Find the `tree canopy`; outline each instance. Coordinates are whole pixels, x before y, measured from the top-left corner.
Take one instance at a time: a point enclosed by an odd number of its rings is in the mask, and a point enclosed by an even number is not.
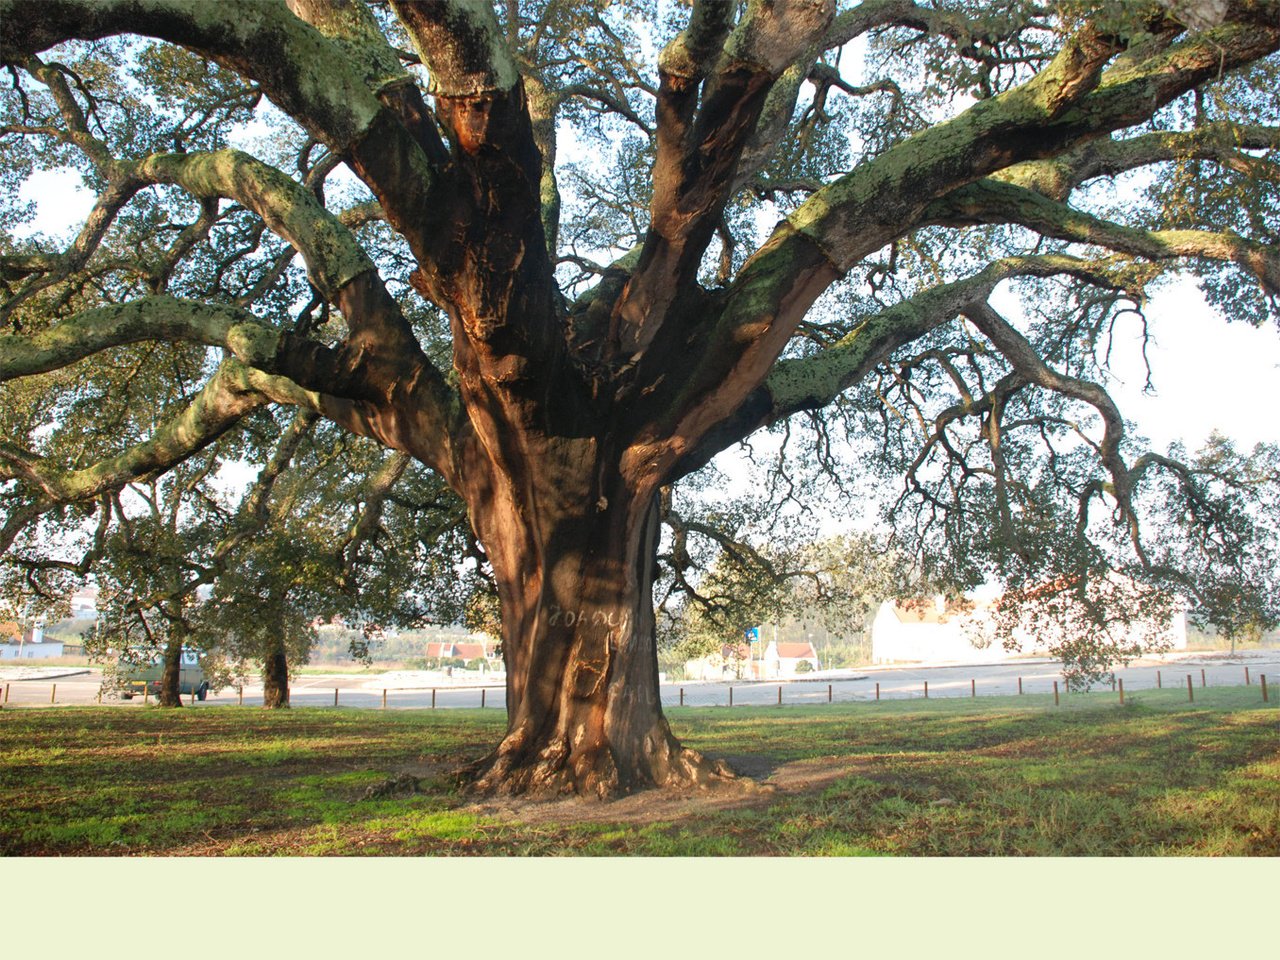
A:
[[[1107,389],[1116,326],[1136,317],[1149,337],[1168,319],[1146,310],[1150,292],[1173,274],[1192,275],[1230,321],[1267,326],[1279,320],[1280,3],[986,0],[509,1],[0,0],[0,212],[0,548],[13,589],[51,593],[49,578],[87,572],[132,521],[129,490],[196,477],[181,524],[199,528],[200,547],[178,548],[178,593],[225,576],[221,609],[281,603],[307,579],[349,584],[350,608],[387,618],[464,610],[487,584],[497,595],[508,675],[509,732],[475,776],[481,789],[598,791],[728,776],[672,738],[657,702],[653,589],[699,601],[692,540],[733,553],[748,537],[705,489],[716,454],[769,433],[778,452],[766,499],[776,509],[813,495],[858,511],[882,502],[899,551],[917,559],[916,587],[959,591],[995,579],[1020,598],[1074,598],[1048,606],[1079,627],[1132,615],[1105,599],[1107,578],[1120,573],[1163,597],[1177,591],[1222,625],[1276,622],[1277,449],[1216,439],[1202,452],[1149,449]],[[74,169],[94,203],[72,237],[37,233],[24,185]],[[207,492],[230,462],[253,464],[259,479],[238,507]]]

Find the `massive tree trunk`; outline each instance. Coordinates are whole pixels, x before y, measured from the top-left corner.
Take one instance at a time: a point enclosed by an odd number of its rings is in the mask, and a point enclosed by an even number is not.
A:
[[[533,794],[577,793],[605,797],[648,786],[695,786],[733,778],[730,768],[679,745],[663,714],[659,694],[652,587],[659,514],[654,491],[635,489],[618,476],[618,459],[606,455],[594,439],[561,442],[559,457],[539,460],[539,470],[504,479],[500,486],[472,490],[477,531],[489,554],[500,596],[507,677],[508,728],[503,741],[475,769],[474,788],[486,792]]]

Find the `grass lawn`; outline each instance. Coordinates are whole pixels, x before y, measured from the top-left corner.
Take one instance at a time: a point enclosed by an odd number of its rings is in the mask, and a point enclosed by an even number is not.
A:
[[[1178,690],[1140,692],[1122,707],[1107,693],[1073,695],[1058,709],[1049,697],[931,700],[782,708],[672,709],[674,731],[689,745],[730,762],[772,788],[678,797],[650,792],[605,805],[575,800],[538,804],[476,800],[458,791],[448,771],[483,754],[500,734],[504,720],[498,711],[386,711],[303,709],[274,713],[230,707],[161,711],[88,707],[0,711],[0,855],[701,855],[909,856],[1280,855],[1280,710],[1262,704],[1256,687],[1197,689],[1194,705]],[[369,788],[403,772],[419,778],[419,792],[364,799]]]

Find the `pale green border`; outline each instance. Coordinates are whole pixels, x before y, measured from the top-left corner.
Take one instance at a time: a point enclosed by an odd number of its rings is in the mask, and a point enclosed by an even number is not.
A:
[[[803,957],[820,948],[821,956],[1074,958],[1091,955],[1241,956],[1264,945],[1280,885],[1277,859],[908,859],[854,860],[625,858],[621,859],[79,859],[9,858],[1,861],[7,892],[0,917],[0,949],[5,956],[48,957],[152,956],[172,950],[182,958],[369,957],[489,958],[509,953],[524,958],[633,957]]]

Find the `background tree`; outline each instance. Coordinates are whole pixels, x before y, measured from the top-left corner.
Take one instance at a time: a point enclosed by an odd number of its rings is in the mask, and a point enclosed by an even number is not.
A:
[[[501,609],[509,730],[475,775],[479,789],[608,793],[640,785],[701,782],[726,772],[675,741],[658,705],[653,603],[663,489],[704,467],[718,452],[771,427],[817,437],[816,459],[838,476],[850,458],[863,469],[840,480],[853,494],[903,484],[892,518],[937,578],[961,588],[992,576],[1013,585],[1093,582],[1119,570],[1214,601],[1201,585],[1223,555],[1152,541],[1143,530],[1172,504],[1215,500],[1214,483],[1245,491],[1201,464],[1145,451],[1106,390],[1106,332],[1168,270],[1190,269],[1236,319],[1260,324],[1276,314],[1277,3],[1237,0],[1190,18],[1180,4],[776,0],[643,4],[391,0],[371,7],[352,0],[188,4],[177,0],[5,0],[0,7],[8,235],[3,242],[3,334],[5,548],[40,518],[180,464],[268,406],[300,408],[430,468],[464,505]],[[71,428],[97,436],[96,458],[65,458],[62,416],[101,371],[140,351],[149,370],[177,354],[202,362],[200,388],[176,401],[125,389],[112,402],[159,412],[146,437],[118,436],[86,416]],[[75,165],[97,200],[77,237],[61,246],[13,232],[24,215],[12,189],[35,169]],[[1227,537],[1230,511],[1187,509],[1166,528],[1192,545]],[[1026,319],[996,309],[998,286],[1024,294]],[[1137,185],[1123,203],[1089,187],[1105,179]]]

